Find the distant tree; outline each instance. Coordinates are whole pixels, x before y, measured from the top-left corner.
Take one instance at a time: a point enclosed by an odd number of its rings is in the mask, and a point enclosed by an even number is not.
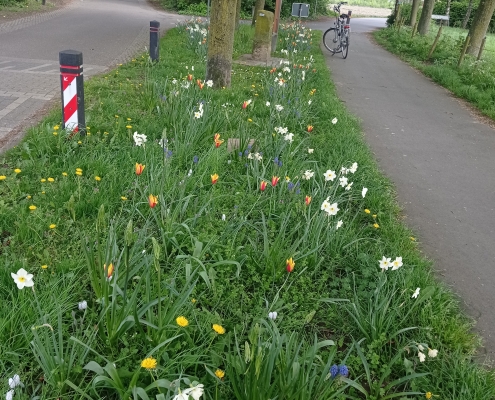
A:
[[[426,35],[428,32],[430,24],[431,17],[433,13],[433,11],[435,0],[424,0],[424,2],[420,19],[418,25],[418,33],[421,35]]]
[[[237,1],[227,0],[212,0],[210,18],[210,27],[208,41],[207,61],[206,72],[206,80],[212,80],[215,88],[224,87],[229,87],[231,83],[232,58],[234,42],[235,20]]]
[[[479,5],[476,11],[473,21],[469,30],[470,42],[466,53],[477,56],[481,43],[487,32],[490,22],[495,10],[495,0],[481,0]]]
[[[257,13],[259,10],[263,10],[265,6],[265,0],[256,0],[255,6],[254,7],[254,11],[252,21],[252,25],[254,26],[256,20],[257,14]]]
[[[462,28],[465,29],[466,29],[467,25],[469,21],[470,15],[472,10],[473,0],[469,0],[469,2],[467,10],[464,18],[462,24]]]
[[[236,10],[235,21],[235,30],[238,30],[240,21],[241,9],[242,8],[241,6],[242,0],[237,0]]]

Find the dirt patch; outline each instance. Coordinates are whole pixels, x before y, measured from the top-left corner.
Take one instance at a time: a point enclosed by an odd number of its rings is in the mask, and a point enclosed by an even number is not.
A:
[[[376,17],[385,18],[390,15],[392,10],[388,8],[378,8],[359,6],[345,5],[341,5],[341,13],[347,13],[350,9],[352,12],[352,17]],[[333,9],[333,5],[329,5],[329,9]]]
[[[4,9],[0,8],[0,25],[4,22],[26,17],[31,15],[54,11],[63,7],[67,5],[73,1],[71,0],[46,0],[46,4],[42,6],[41,1],[31,1],[27,2],[25,6],[14,9],[10,6],[8,9]]]

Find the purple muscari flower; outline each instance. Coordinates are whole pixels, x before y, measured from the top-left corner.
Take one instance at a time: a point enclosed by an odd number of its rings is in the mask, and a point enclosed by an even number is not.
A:
[[[247,150],[246,151],[245,149],[244,154],[246,157],[249,153],[249,151]]]
[[[331,366],[330,370],[330,374],[332,378],[334,378],[338,375],[339,371],[339,367],[335,364]]]
[[[239,157],[242,157],[244,155],[242,154],[244,153],[240,152],[238,153]]]
[[[162,95],[161,97],[160,95],[161,100],[165,102],[166,102],[167,98],[166,95]]]
[[[193,158],[193,163],[197,164],[199,160],[198,156],[195,155]]]
[[[279,162],[279,161],[278,157],[275,157],[273,161],[277,166]]]
[[[280,167],[283,165],[282,161],[279,161],[278,164],[279,168]]]
[[[273,93],[274,88],[272,87],[270,87],[269,90],[269,95],[271,96]]]
[[[295,185],[293,184],[295,183],[289,182],[288,185],[288,189],[289,191],[293,189]]]
[[[168,158],[172,157],[172,153],[173,154],[171,150],[167,150],[166,157],[167,158]]]
[[[343,376],[343,377],[347,377],[349,374],[348,367],[345,365],[340,365],[339,368],[339,374]]]
[[[296,194],[300,194],[300,189],[297,189],[296,192]]]
[[[247,149],[250,150],[251,150],[252,146],[251,144],[248,144]]]

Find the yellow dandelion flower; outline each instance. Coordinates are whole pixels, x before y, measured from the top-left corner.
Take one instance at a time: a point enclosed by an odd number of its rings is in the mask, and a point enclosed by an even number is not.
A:
[[[131,118],[127,118],[127,121],[132,121],[132,119]]]
[[[121,200],[126,201],[127,199],[127,197],[123,196],[121,196]]]
[[[97,176],[95,176],[95,180],[97,181],[101,181],[101,177]]]
[[[193,304],[196,303],[197,300],[194,298],[192,299],[191,300],[191,301]]]
[[[55,136],[59,135],[58,134],[58,132],[54,131],[53,134]]]
[[[67,176],[68,175],[67,172],[62,172],[62,173],[63,176]]]
[[[109,133],[105,131],[104,134],[106,135],[110,134]]]
[[[49,227],[51,229],[55,229],[56,228],[56,224],[50,224]]]
[[[77,144],[81,145],[82,143],[83,142],[79,140],[77,143]]]
[[[373,226],[374,228],[378,229],[379,228],[379,224],[378,223],[374,223]]]
[[[32,198],[31,195],[26,195],[28,196],[25,198],[30,199]]]
[[[119,116],[117,115],[115,115],[115,118],[119,118]]]
[[[54,130],[58,130],[59,128],[58,124],[57,126],[56,124],[53,128]]]
[[[368,214],[370,214],[370,210],[369,209],[365,209],[364,212]]]
[[[17,168],[13,170],[15,171],[14,172],[17,174],[21,173],[22,172],[21,169]]]
[[[41,268],[46,270],[48,267],[48,265],[44,264],[46,265],[41,265]]]
[[[46,179],[45,178],[41,178],[40,181],[40,182],[45,183],[46,181]]]
[[[252,122],[254,121],[250,118],[248,118],[248,122]]]
[[[81,176],[82,176],[82,172],[80,171],[76,171],[76,175]]]
[[[157,360],[151,357],[147,357],[149,358],[145,358],[141,363],[141,367],[146,369],[148,370],[155,369],[157,366]]]
[[[48,182],[54,182],[55,181],[54,178],[50,177],[46,180],[48,180]]]
[[[32,212],[33,211],[37,209],[38,208],[34,205],[30,205],[29,208]]]
[[[42,191],[41,194],[45,194],[45,191]]]
[[[213,324],[212,329],[217,333],[221,335],[225,333],[226,332],[225,328],[220,325],[216,324]]]
[[[376,219],[377,215],[375,214],[373,214],[372,217]]]
[[[132,125],[126,125],[127,130],[128,129],[132,129]]]
[[[80,168],[76,168],[76,173],[77,171],[81,172],[84,171]]]
[[[426,392],[425,394],[425,398],[427,399],[431,399],[433,395],[432,394],[431,392]]]
[[[215,376],[217,376],[217,378],[222,379],[224,378],[225,374],[225,372],[223,370],[219,369],[218,368],[215,372]]]
[[[177,316],[176,322],[179,326],[183,327],[187,327],[189,325],[189,321],[183,316],[179,316],[178,318]]]
[[[6,176],[4,175],[0,175],[0,181],[7,179],[6,178]]]

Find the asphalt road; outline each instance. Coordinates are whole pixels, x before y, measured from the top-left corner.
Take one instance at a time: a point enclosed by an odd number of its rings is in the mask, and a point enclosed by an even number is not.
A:
[[[126,61],[149,46],[149,22],[157,19],[160,23],[162,32],[172,27],[183,17],[153,9],[143,0],[74,0],[68,7],[52,12],[36,15],[0,24],[0,152],[16,143],[22,136],[22,126],[31,123],[30,116],[40,112],[51,100],[60,98],[59,52],[68,49],[81,51],[83,55],[83,64],[85,77],[104,71],[109,67]]]
[[[332,56],[325,50],[327,62],[340,97],[351,111],[361,119],[365,137],[383,172],[393,181],[408,225],[417,233],[422,251],[433,260],[437,276],[459,296],[462,306],[477,322],[476,329],[485,340],[484,352],[493,360],[495,353],[495,289],[495,247],[494,243],[495,213],[495,130],[485,123],[446,90],[436,84],[371,41],[368,32],[385,24],[385,19],[353,19],[351,41],[348,58],[344,61],[339,54]],[[325,25],[309,24],[316,29],[324,29]]]

